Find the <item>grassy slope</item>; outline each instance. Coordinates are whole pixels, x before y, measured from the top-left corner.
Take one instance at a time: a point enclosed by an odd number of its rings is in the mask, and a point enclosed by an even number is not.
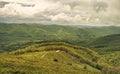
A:
[[[108,63],[116,67],[120,67],[120,51],[116,51],[116,52],[109,53],[102,55],[106,60]]]
[[[120,34],[112,34],[114,35],[110,35],[98,38],[91,43],[90,42],[90,47],[94,48],[95,50],[103,55],[104,58],[105,56],[105,58],[109,64],[116,66],[120,66]]]
[[[86,48],[79,46],[75,46],[64,43],[59,43],[54,42],[56,43],[46,43],[34,45],[27,47],[23,49],[22,49],[7,53],[1,53],[0,56],[0,65],[1,63],[0,69],[0,73],[4,74],[7,73],[14,74],[18,73],[23,74],[39,74],[41,73],[46,74],[50,73],[51,74],[80,74],[78,73],[87,74],[101,74],[101,67],[107,66],[107,65],[102,58],[100,60],[100,56],[95,52],[87,48]]]
[[[115,68],[107,64],[105,60],[95,52],[90,49],[84,47],[72,45],[60,42],[52,42],[50,43],[44,43],[30,46],[23,49],[21,49],[7,53],[1,53],[0,56],[0,73],[2,74],[6,74],[6,73],[10,74],[14,74],[18,73],[23,74],[34,74],[38,73],[39,74],[41,73],[46,74],[50,73],[51,74],[80,74],[78,73],[87,74],[104,74],[102,73],[109,74],[119,74],[119,66]]]

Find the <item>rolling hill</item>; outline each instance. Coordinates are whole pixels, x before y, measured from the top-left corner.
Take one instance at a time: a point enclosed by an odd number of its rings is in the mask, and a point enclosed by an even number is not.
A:
[[[114,35],[110,35],[98,38],[92,41],[89,45],[90,48],[93,49],[103,56],[107,61],[108,63],[114,66],[120,66],[120,34],[112,34]]]
[[[52,25],[32,24],[18,24],[12,23],[10,24],[0,23],[0,70],[0,74],[81,74],[119,74],[120,72],[120,59],[119,61],[120,51],[120,27],[115,27],[111,26],[107,27],[92,27],[72,26],[68,26]]]
[[[53,42],[51,41],[65,42],[78,45],[85,45],[90,41],[88,40],[93,40],[100,37],[113,34],[119,34],[120,30],[120,27],[111,27],[113,26],[107,27],[90,27],[74,26],[66,26],[54,25],[50,25],[34,24],[18,24],[12,23],[10,24],[0,23],[0,51],[2,52],[6,51],[10,51],[14,49],[18,49],[19,48],[29,46],[27,45],[43,42]]]
[[[32,45],[27,47],[23,49],[19,49],[15,51],[5,53],[1,53],[0,56],[0,65],[1,63],[0,69],[0,73],[5,74],[39,74],[43,73],[42,74],[77,74],[83,73],[81,74],[119,74],[119,68],[115,68],[107,64],[105,60],[98,54],[92,50],[81,46],[77,46],[68,44],[61,42],[52,42],[48,43],[45,43]]]
[[[113,35],[109,35],[102,37],[98,38],[91,42],[90,45],[91,46],[94,48],[95,48],[100,52],[111,52],[120,51],[120,34],[111,34]]]

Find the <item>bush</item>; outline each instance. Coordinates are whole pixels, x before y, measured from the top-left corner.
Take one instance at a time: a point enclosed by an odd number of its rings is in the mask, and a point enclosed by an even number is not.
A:
[[[87,69],[87,66],[84,66],[84,69]]]
[[[98,64],[94,67],[100,70],[102,70],[102,67]]]
[[[58,62],[58,59],[54,59],[53,61]]]

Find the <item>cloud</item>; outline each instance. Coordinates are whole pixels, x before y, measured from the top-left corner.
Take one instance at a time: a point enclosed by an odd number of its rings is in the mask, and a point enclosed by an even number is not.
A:
[[[9,4],[9,2],[0,1],[0,8],[4,7],[5,4]]]
[[[66,24],[79,25],[83,24],[86,25],[101,25],[99,24],[106,25],[119,25],[120,27],[120,21],[119,23],[120,15],[120,9],[119,0],[0,0],[0,22],[27,22],[32,22],[34,23],[39,22],[41,23],[43,21],[49,23]]]
[[[63,22],[70,22],[72,20],[72,16],[71,18],[70,16],[65,14],[66,13],[60,13],[58,14],[54,16],[53,15],[51,20],[53,21],[57,21],[58,23],[58,21]]]

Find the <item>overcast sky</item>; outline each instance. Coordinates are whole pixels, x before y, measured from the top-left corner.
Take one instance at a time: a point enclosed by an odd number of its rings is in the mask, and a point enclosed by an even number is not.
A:
[[[4,22],[21,23],[47,23],[52,24],[50,23],[65,25],[96,25],[94,26],[101,25],[107,25],[120,26],[120,0],[0,0],[0,22]]]

